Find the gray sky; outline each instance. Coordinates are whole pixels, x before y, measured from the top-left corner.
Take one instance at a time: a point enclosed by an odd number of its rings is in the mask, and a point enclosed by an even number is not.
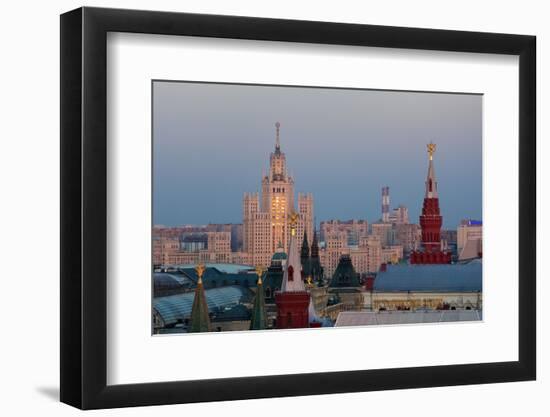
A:
[[[438,145],[434,160],[444,227],[454,229],[462,218],[482,218],[482,97],[478,95],[423,93],[338,89],[300,88],[171,82],[154,82],[153,97],[153,224],[173,225],[242,222],[242,194],[260,190],[261,172],[269,166],[269,154],[274,148],[276,120],[281,123],[281,150],[286,153],[288,170],[295,176],[295,192],[313,192],[316,220],[361,218],[376,222],[381,216],[380,188],[387,184],[390,188],[391,208],[404,203],[408,208],[412,222],[417,222],[421,210],[427,166],[426,144],[432,140]]]

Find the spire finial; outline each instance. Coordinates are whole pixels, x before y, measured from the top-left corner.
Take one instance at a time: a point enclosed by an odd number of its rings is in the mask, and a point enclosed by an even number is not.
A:
[[[204,264],[200,263],[195,267],[195,270],[198,276],[198,280],[197,283],[198,285],[202,285],[202,277],[205,270],[206,269]]]
[[[257,267],[256,265],[255,271],[258,277],[257,285],[262,285],[262,276],[264,272],[264,270],[262,266],[258,265]]]
[[[436,144],[432,143],[434,142],[429,142],[431,143],[427,144],[427,151],[429,155],[429,159],[431,160],[433,159],[433,155],[435,152],[436,148]]]
[[[277,121],[275,124],[276,130],[276,150],[279,150],[280,148],[280,122]]]

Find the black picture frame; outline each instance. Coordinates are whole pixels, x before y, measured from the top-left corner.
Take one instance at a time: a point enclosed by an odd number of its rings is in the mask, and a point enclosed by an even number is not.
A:
[[[82,409],[90,409],[291,396],[534,380],[536,376],[536,132],[536,38],[531,36],[304,21],[162,12],[92,8],[84,7],[61,15],[61,307],[61,401]],[[328,44],[517,55],[519,59],[519,352],[519,361],[506,362],[266,376],[107,386],[107,304],[106,266],[107,250],[107,180],[106,42],[108,32],[122,32]]]

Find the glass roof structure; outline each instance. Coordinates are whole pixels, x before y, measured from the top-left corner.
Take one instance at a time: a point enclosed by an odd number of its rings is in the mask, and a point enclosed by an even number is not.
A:
[[[185,293],[163,297],[157,297],[153,299],[153,308],[163,321],[165,326],[172,325],[189,317],[191,313],[194,296],[194,291]],[[253,293],[249,290],[241,286],[224,286],[226,287],[214,288],[205,290],[205,294],[209,312],[216,313],[235,306],[242,303],[249,303],[253,297]]]
[[[255,269],[254,266],[241,264],[217,263],[206,263],[203,265],[207,268],[214,268],[223,273],[238,273],[244,271],[252,271]],[[173,268],[180,269],[194,269],[196,266],[196,264],[179,264],[177,265],[172,265]]]

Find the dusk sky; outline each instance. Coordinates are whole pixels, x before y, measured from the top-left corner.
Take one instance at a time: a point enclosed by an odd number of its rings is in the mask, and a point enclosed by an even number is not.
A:
[[[421,209],[428,164],[426,144],[432,141],[437,144],[434,160],[444,228],[455,228],[462,218],[482,219],[482,96],[478,95],[284,87],[167,82],[153,82],[153,223],[171,226],[187,224],[242,223],[242,193],[260,191],[262,169],[267,172],[270,152],[274,149],[276,120],[281,123],[281,149],[286,155],[288,169],[295,179],[295,192],[313,192],[316,222],[331,219],[366,219],[372,223],[381,217],[381,186],[390,186],[391,209],[402,203],[408,207],[411,222],[417,223]]]

